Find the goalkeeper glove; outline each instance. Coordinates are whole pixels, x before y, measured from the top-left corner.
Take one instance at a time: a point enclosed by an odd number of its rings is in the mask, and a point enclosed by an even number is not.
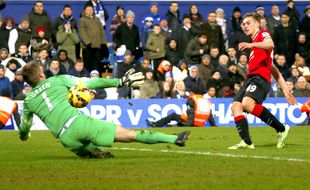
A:
[[[144,75],[140,72],[135,73],[135,69],[133,67],[132,69],[128,70],[120,80],[120,86],[133,87],[140,87],[144,82]]]

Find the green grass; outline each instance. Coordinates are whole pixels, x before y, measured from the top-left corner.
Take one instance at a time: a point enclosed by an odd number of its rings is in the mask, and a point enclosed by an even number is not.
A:
[[[289,135],[287,146],[283,149],[276,149],[276,135],[272,128],[264,127],[257,127],[251,128],[252,139],[256,147],[256,150],[228,150],[227,147],[240,141],[235,128],[190,128],[192,133],[186,147],[182,148],[166,144],[146,145],[135,143],[127,144],[117,143],[112,147],[119,148],[125,147],[135,149],[150,149],[154,151],[123,150],[109,149],[116,157],[112,159],[81,159],[65,149],[61,144],[46,131],[32,131],[32,138],[25,142],[19,141],[17,131],[0,131],[0,189],[75,189],[132,189],[136,190],[143,189],[241,189],[282,189],[309,189],[310,169],[310,127],[293,127]],[[185,128],[166,128],[157,130],[169,133],[180,132]],[[212,155],[200,155],[189,153],[189,151],[210,153]],[[283,159],[294,158],[301,161],[276,160],[275,156]],[[225,157],[229,154],[234,155],[244,155],[244,158],[236,157]],[[158,150],[169,150],[172,152],[162,152]],[[175,151],[187,151],[187,153],[179,153]],[[265,156],[260,160],[255,156]]]

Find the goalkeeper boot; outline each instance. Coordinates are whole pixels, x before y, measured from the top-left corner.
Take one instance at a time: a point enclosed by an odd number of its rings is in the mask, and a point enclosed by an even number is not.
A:
[[[157,126],[156,126],[155,122],[152,122],[147,119],[146,122],[147,126],[153,128],[159,127]]]
[[[177,136],[177,140],[176,138],[175,144],[178,146],[185,146],[185,143],[187,139],[188,139],[191,132],[189,131],[186,131],[176,134]]]
[[[105,152],[97,150],[92,151],[89,155],[89,158],[97,158],[101,159],[106,158],[114,158],[114,155],[109,152]]]
[[[290,126],[289,125],[285,125],[285,131],[283,132],[279,132],[277,135],[278,139],[277,148],[282,148],[285,144],[286,139],[288,135],[290,128]]]
[[[255,149],[254,144],[253,146],[253,142],[251,145],[246,144],[243,139],[241,142],[235,145],[229,147],[227,148],[232,150],[241,149]]]

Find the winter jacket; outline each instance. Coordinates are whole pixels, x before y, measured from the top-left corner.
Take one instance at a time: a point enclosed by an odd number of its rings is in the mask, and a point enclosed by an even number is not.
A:
[[[67,51],[68,55],[68,57],[72,59],[75,63],[76,59],[76,44],[78,44],[80,42],[76,29],[72,28],[73,29],[69,32],[66,32],[63,25],[59,26],[59,29],[56,35],[56,37],[58,45],[58,50],[59,50],[63,49]]]
[[[149,51],[149,58],[152,59],[157,59],[165,57],[166,52],[165,47],[165,37],[163,35],[159,34],[158,35],[153,32],[151,32],[147,41],[147,45],[146,46]],[[157,48],[159,48],[159,52],[156,51]]]

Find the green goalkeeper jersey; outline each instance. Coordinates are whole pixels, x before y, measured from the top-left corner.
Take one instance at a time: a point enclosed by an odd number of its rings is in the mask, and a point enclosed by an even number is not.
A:
[[[57,137],[59,132],[70,119],[79,114],[81,114],[79,110],[71,106],[67,99],[68,88],[82,83],[90,89],[94,89],[110,87],[116,87],[120,84],[118,79],[88,78],[79,78],[67,75],[60,75],[58,76],[52,77],[42,81],[34,87],[28,94],[24,101],[24,106],[21,125],[19,126],[19,130],[21,134],[27,134],[30,130],[32,124],[33,114],[36,114],[45,124],[50,130],[55,137]]]

